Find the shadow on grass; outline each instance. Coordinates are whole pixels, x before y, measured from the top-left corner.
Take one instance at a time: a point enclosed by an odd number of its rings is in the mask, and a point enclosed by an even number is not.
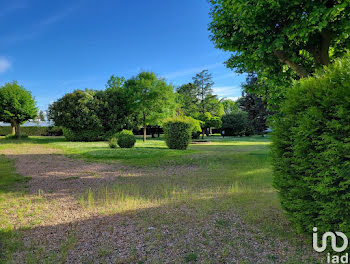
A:
[[[15,261],[25,263],[152,263],[156,262],[173,263],[185,263],[186,258],[191,254],[195,254],[198,262],[221,263],[229,263],[233,260],[239,263],[318,263],[317,258],[305,237],[296,234],[279,210],[265,208],[264,212],[256,212],[258,215],[256,223],[250,223],[242,211],[237,210],[232,195],[225,195],[214,198],[200,199],[192,199],[185,202],[174,202],[161,205],[155,207],[141,208],[111,215],[98,215],[85,219],[76,220],[72,218],[71,222],[34,227],[30,230],[20,229],[15,232],[9,230],[0,232],[0,237],[2,244],[3,257],[8,256],[17,251]],[[259,229],[264,226],[270,228],[266,234]],[[226,207],[231,202],[233,207]],[[25,237],[26,246],[23,242]]]

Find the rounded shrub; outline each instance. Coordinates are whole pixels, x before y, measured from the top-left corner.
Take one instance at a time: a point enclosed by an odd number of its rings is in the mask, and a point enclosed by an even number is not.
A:
[[[322,73],[317,73],[314,77],[298,81],[287,94],[287,99],[283,104],[278,115],[274,119],[272,123],[273,129],[273,160],[275,173],[274,180],[274,186],[278,190],[282,206],[286,211],[295,225],[303,232],[312,232],[314,226],[321,232],[332,231],[341,231],[350,236],[350,184],[350,57],[348,56],[342,60],[337,61]]]
[[[177,117],[173,118],[170,118],[163,121],[163,126],[165,134],[167,146],[171,149],[179,149],[183,150],[187,148],[191,140],[191,136],[193,131],[193,125],[192,121],[185,117]]]
[[[122,148],[130,148],[134,147],[134,146],[136,142],[136,138],[132,131],[128,130],[122,130],[121,132],[117,134],[117,144]]]

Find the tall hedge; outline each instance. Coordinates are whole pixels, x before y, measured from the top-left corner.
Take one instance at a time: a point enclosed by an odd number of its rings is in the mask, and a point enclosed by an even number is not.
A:
[[[21,132],[29,136],[45,136],[49,135],[48,128],[48,127],[31,126],[29,127],[21,127]],[[11,134],[12,132],[11,126],[0,126],[0,136],[5,136]]]
[[[287,99],[282,107],[279,116],[273,121],[273,156],[275,172],[274,185],[279,192],[282,205],[300,231],[311,232],[313,227],[317,227],[319,231],[341,231],[350,235],[350,106],[350,55],[341,60],[337,61],[322,73],[320,72],[314,77],[299,81],[287,94]]]
[[[165,134],[167,146],[171,149],[179,149],[183,150],[187,148],[191,140],[191,136],[193,129],[193,122],[189,119],[185,117],[173,117],[175,118],[170,118],[163,121],[163,126]]]

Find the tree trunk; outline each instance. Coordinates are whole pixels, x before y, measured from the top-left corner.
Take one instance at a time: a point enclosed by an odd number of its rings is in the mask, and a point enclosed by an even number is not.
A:
[[[16,131],[15,123],[16,122],[12,121],[11,122],[12,133],[10,134],[15,135]]]
[[[291,69],[293,69],[300,78],[305,78],[309,76],[309,74],[306,69],[302,66],[298,64],[291,61],[290,58],[290,57],[285,51],[281,50],[277,50],[273,53],[277,56],[281,63],[288,65]]]
[[[144,126],[143,131],[143,142],[147,141],[146,140],[147,135],[146,126],[146,116],[144,112],[143,115],[143,128]]]
[[[21,137],[20,124],[16,122],[15,129],[15,133],[18,138],[20,138]]]
[[[159,126],[157,127],[158,139],[160,136],[160,127]]]
[[[155,138],[155,134],[154,129],[153,127],[149,128],[151,129],[151,132],[152,138]]]
[[[330,34],[326,32],[322,32],[319,37],[319,45],[315,46],[311,46],[313,47],[307,49],[308,52],[311,53],[314,58],[316,66],[319,67],[323,66],[327,66],[330,64],[329,53],[329,49],[331,42],[331,34]]]
[[[202,128],[202,139],[204,139],[204,132],[205,134],[204,128]]]

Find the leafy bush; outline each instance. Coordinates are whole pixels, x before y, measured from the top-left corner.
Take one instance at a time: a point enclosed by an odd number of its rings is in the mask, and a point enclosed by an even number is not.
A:
[[[84,141],[88,142],[95,141],[100,141],[104,140],[103,133],[99,130],[98,129],[94,130],[83,130],[73,131],[72,129],[64,128],[66,127],[62,128],[63,132],[63,134],[68,141]]]
[[[136,138],[132,131],[128,130],[122,130],[117,136],[117,142],[119,146],[119,147],[124,148],[130,148],[134,147],[134,146],[136,142]]]
[[[108,143],[110,148],[116,148],[117,146],[117,139],[115,138],[111,138]]]
[[[62,136],[63,134],[63,132],[62,127],[58,126],[51,126],[47,128],[47,134],[50,136]]]
[[[350,182],[350,56],[332,65],[322,73],[317,73],[316,77],[300,80],[287,94],[287,99],[282,106],[279,116],[275,117],[273,123],[273,159],[275,172],[274,185],[278,190],[282,205],[299,231],[312,232],[313,227],[317,227],[320,232],[333,231],[341,231],[350,235]]]
[[[225,132],[226,137],[227,136],[238,136],[251,135],[252,131],[252,129],[249,123],[248,117],[246,112],[242,111],[238,111],[230,114],[224,115],[222,118],[222,128]]]
[[[183,150],[187,148],[191,140],[191,136],[193,129],[193,125],[191,122],[191,120],[185,117],[177,117],[173,118],[170,118],[163,121],[163,123],[167,146],[171,149],[181,149]]]
[[[182,118],[188,122],[190,123],[191,127],[191,138],[194,139],[198,139],[200,135],[201,131],[201,125],[203,122],[199,120],[195,119],[191,117],[183,116]]]

